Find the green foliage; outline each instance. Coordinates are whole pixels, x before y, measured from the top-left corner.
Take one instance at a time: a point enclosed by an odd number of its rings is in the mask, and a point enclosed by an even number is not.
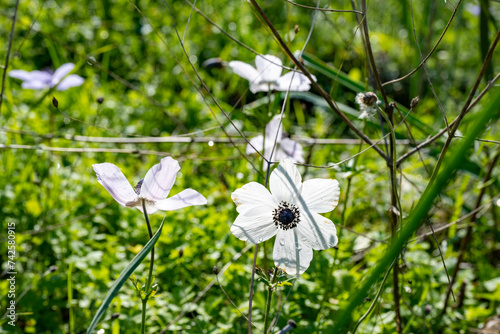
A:
[[[101,306],[108,306],[96,328],[109,333],[139,333],[141,300],[132,281],[126,281],[113,300],[105,299],[117,278],[137,257],[147,251],[148,233],[141,211],[119,206],[96,180],[91,164],[106,162],[117,164],[133,185],[165,154],[179,160],[182,166],[171,195],[189,187],[203,193],[209,204],[166,213],[161,236],[156,243],[155,280],[159,290],[148,306],[148,332],[202,333],[247,333],[248,299],[253,252],[238,253],[247,246],[230,234],[230,227],[237,215],[230,193],[250,181],[264,182],[264,174],[255,170],[240,154],[247,147],[200,84],[179,43],[164,1],[136,2],[143,15],[130,2],[107,0],[94,2],[47,0],[20,1],[8,69],[40,70],[74,62],[75,72],[86,79],[82,86],[65,91],[21,89],[21,81],[7,77],[0,115],[0,145],[27,145],[0,149],[0,221],[4,232],[10,222],[16,225],[16,290],[18,319],[15,328],[1,321],[1,332],[20,333],[85,333]],[[498,152],[498,144],[476,141],[462,155],[447,185],[435,189],[436,199],[427,213],[436,232],[437,245],[433,236],[411,240],[430,231],[427,223],[403,232],[410,241],[404,246],[400,263],[401,316],[405,333],[465,333],[483,326],[489,318],[500,312],[498,246],[500,242],[498,198],[500,187],[498,166],[487,182],[483,180],[491,160]],[[340,206],[326,216],[336,224],[339,237],[338,248],[315,252],[309,269],[300,278],[278,277],[270,317],[281,312],[275,328],[283,328],[289,319],[297,321],[296,333],[326,333],[339,324],[336,319],[348,307],[346,328],[351,329],[368,308],[381,284],[383,269],[375,269],[383,260],[386,266],[403,245],[391,249],[389,170],[386,163],[373,149],[332,168],[299,167],[304,178],[336,178],[341,186]],[[184,45],[196,70],[222,108],[249,139],[261,133],[269,120],[281,109],[286,93],[250,94],[247,81],[225,68],[206,68],[201,64],[212,57],[253,63],[256,54],[228,38],[183,1],[168,1],[181,39],[186,29]],[[370,138],[380,139],[388,130],[378,119],[362,121],[354,98],[358,92],[373,90],[362,40],[354,13],[320,12],[303,58],[305,64],[352,122]],[[445,37],[425,65],[449,122],[458,115],[478,74],[483,58],[485,38],[493,39],[500,15],[493,2],[486,26],[474,12],[474,3],[462,3]],[[409,2],[391,1],[369,1],[367,17],[375,60],[383,82],[406,75],[421,62],[414,39]],[[396,128],[396,139],[421,142],[438,132],[446,124],[422,69],[407,79],[384,87],[404,116],[413,97],[420,96],[420,101],[406,119],[410,130],[403,123]],[[246,1],[199,1],[195,5],[220,28],[259,53],[280,56],[285,66],[293,67]],[[293,136],[326,139],[358,139],[315,91],[290,93],[285,110],[284,130]],[[403,217],[407,222],[418,207],[446,138],[445,134],[435,142],[403,162],[398,175]],[[283,1],[258,1],[292,51],[303,49],[314,13]],[[413,1],[415,26],[424,57],[430,51],[454,10],[449,1]],[[375,310],[359,325],[357,333],[396,333],[392,275],[388,276]],[[358,153],[368,145],[303,143],[308,164],[328,167]],[[484,187],[485,191],[481,208],[453,289],[458,299],[441,314],[449,281],[437,248],[438,244],[451,276],[471,220],[463,217],[475,209],[476,200]],[[216,142],[114,143],[76,140],[73,136],[108,137],[178,136],[227,138],[220,125],[237,143]],[[253,323],[262,328],[269,279],[263,269],[255,283]],[[0,18],[0,60],[6,59],[15,1],[6,0]],[[491,90],[465,117],[458,130],[468,137],[475,120],[499,92]],[[272,266],[272,240],[259,247],[258,267]],[[491,122],[483,127],[482,139],[499,140],[498,123]],[[0,237],[1,272],[7,269],[7,233]],[[138,283],[145,281],[149,264],[147,258],[133,271]],[[214,279],[213,267],[221,268],[237,257],[206,292],[201,293]],[[486,77],[500,72],[497,50]],[[161,214],[150,215],[153,232],[161,228]],[[396,145],[398,157],[410,150],[414,145]],[[332,8],[350,10],[350,2],[330,3]],[[260,170],[262,159],[250,154],[249,160]],[[0,291],[8,291],[8,281],[1,279]],[[458,147],[464,139],[454,138],[451,149]],[[0,307],[5,311],[8,299],[1,296]],[[49,151],[47,147],[72,149],[68,151]],[[53,95],[59,102],[59,110],[52,106]],[[460,218],[459,222],[447,228],[439,229]],[[396,126],[402,119],[395,110]],[[482,79],[479,92],[488,84]],[[378,145],[385,152],[384,140]]]

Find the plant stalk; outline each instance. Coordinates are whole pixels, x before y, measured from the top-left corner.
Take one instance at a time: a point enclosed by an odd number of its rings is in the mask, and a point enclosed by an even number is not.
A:
[[[145,298],[142,301],[142,318],[141,333],[144,334],[145,330],[146,314],[147,302],[149,298],[150,290],[149,292],[152,281],[152,276],[154,264],[155,247],[152,247],[151,252],[151,258],[148,276],[147,279],[145,294]],[[147,225],[150,239],[154,236],[153,235],[146,208],[145,200],[143,198],[142,202],[142,206]]]
[[[399,212],[399,217],[402,218],[402,210],[397,190],[397,184],[396,145],[395,133],[393,125],[393,112],[386,114],[380,109],[380,113],[386,122],[389,128],[390,138],[390,153],[388,162],[388,166],[390,171],[391,191],[391,206],[390,210],[391,224],[391,240],[393,244],[396,239],[396,234],[398,223],[398,216],[395,211],[396,207]],[[393,287],[394,305],[396,317],[396,328],[398,333],[402,334],[402,324],[400,310],[399,276],[399,256],[398,254],[393,265]]]
[[[271,306],[272,296],[274,288],[274,286],[278,272],[278,268],[276,267],[275,266],[272,279],[268,289],[268,293],[266,303],[266,309],[264,317],[264,334],[268,332],[269,320],[269,315]]]

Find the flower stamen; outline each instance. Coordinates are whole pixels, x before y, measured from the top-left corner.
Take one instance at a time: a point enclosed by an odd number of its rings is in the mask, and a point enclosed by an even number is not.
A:
[[[300,212],[297,206],[288,203],[283,201],[279,204],[278,208],[273,211],[273,220],[276,227],[284,230],[288,230],[296,227],[300,220]]]

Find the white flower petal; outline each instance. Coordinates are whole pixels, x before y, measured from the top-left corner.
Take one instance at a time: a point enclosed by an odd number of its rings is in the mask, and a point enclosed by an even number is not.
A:
[[[255,60],[257,70],[260,75],[261,81],[268,82],[273,82],[277,81],[280,77],[282,70],[282,63],[280,59],[274,56],[270,55],[258,55]]]
[[[234,73],[243,78],[248,80],[252,85],[252,83],[256,83],[260,80],[258,71],[252,66],[246,63],[239,61],[232,61],[228,63],[228,66],[232,69]]]
[[[270,144],[273,145],[276,138],[278,143],[281,141],[283,129],[282,131],[282,123],[280,114],[273,117],[273,118],[266,126],[265,132],[266,136],[266,143],[268,138],[269,140],[270,138]]]
[[[170,157],[162,158],[160,163],[153,166],[147,173],[142,184],[140,194],[141,197],[149,201],[156,202],[165,199],[170,191],[175,181],[177,172],[181,169],[177,161]]]
[[[270,186],[271,192],[273,196],[276,200],[278,202],[284,201],[290,203],[294,202],[294,198],[298,197],[301,192],[302,183],[300,174],[297,168],[294,164],[292,160],[286,159],[279,163],[278,167],[272,172],[270,179]]]
[[[296,142],[289,138],[283,138],[280,144],[280,148],[278,158],[280,161],[287,158],[299,163],[304,163],[303,153],[303,149],[301,145],[297,142]]]
[[[47,84],[49,86],[52,78],[52,74],[50,72],[46,71],[41,71],[35,70],[31,72],[30,73],[31,78],[28,80],[37,81],[41,81]]]
[[[166,211],[175,210],[190,206],[197,205],[203,205],[207,203],[206,198],[196,191],[192,189],[186,189],[181,192],[169,198],[156,202],[155,205],[157,209]]]
[[[277,90],[282,91],[309,91],[311,82],[304,74],[296,72],[289,72],[279,78],[278,82],[278,86]]]
[[[149,216],[150,215],[155,213],[159,210],[156,206],[156,205],[151,202],[146,201],[145,206],[146,204],[146,210]],[[138,205],[127,205],[130,207],[134,207],[138,209],[142,212],[144,212],[141,199],[138,199],[137,204]]]
[[[263,214],[268,211],[269,217],[272,217],[272,212],[278,205],[273,197],[267,189],[262,185],[256,182],[251,182],[236,190],[231,194],[231,198],[237,206],[237,210],[240,214],[252,210],[253,215]]]
[[[337,205],[339,200],[340,194],[339,181],[332,179],[310,179],[303,183],[301,195],[306,207],[312,211],[320,213],[331,212]]]
[[[256,148],[258,151],[258,152],[262,152],[263,148],[263,137],[264,136],[260,135],[256,137],[255,137],[250,140],[250,144],[248,144],[246,150],[246,154],[252,154],[257,153]]]
[[[9,72],[9,76],[22,80],[28,82],[34,81],[41,82],[42,83],[44,88],[49,86],[50,83],[52,78],[52,74],[46,71],[40,71],[36,70],[29,72],[22,70],[14,70]],[[32,84],[29,86],[37,86],[35,85],[41,86],[40,82],[39,84]]]
[[[51,86],[49,84],[43,81],[33,80],[29,81],[24,81],[22,84],[22,88],[25,89],[34,89],[36,90],[48,88]]]
[[[9,76],[13,78],[19,79],[24,81],[31,80],[31,73],[24,70],[13,70],[9,72]]]
[[[56,70],[52,76],[52,86],[54,86],[58,83],[68,74],[74,69],[75,65],[72,63],[66,63],[61,66]]]
[[[241,240],[255,244],[260,243],[269,239],[276,234],[278,230],[274,224],[271,213],[259,215],[249,215],[250,211],[248,214],[239,214],[231,228],[231,231],[234,236]]]
[[[81,85],[84,83],[84,79],[76,74],[71,74],[73,75],[70,75],[65,78],[58,84],[56,89],[59,91],[63,91],[68,89],[72,87],[76,87]]]
[[[291,275],[298,275],[304,273],[308,268],[313,256],[313,252],[311,248],[301,242],[295,229],[291,229],[289,230],[279,230],[276,237],[273,252],[273,258],[276,266]]]
[[[109,163],[102,163],[100,164],[94,164],[93,168],[97,175],[97,179],[100,184],[104,186],[104,187],[120,205],[127,206],[126,204],[137,200],[137,195],[132,187],[124,175],[116,165]]]
[[[307,246],[317,250],[322,250],[337,246],[338,240],[335,226],[332,221],[322,216],[315,212],[306,210],[302,208],[300,210],[300,221],[296,228],[300,238],[300,241],[307,245]]]
[[[250,85],[250,91],[254,94],[258,92],[267,92],[274,89],[274,85],[271,85],[267,83],[253,84],[252,82]]]

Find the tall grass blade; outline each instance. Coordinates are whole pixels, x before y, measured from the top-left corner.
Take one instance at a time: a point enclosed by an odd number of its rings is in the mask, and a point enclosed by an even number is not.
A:
[[[161,234],[162,229],[164,222],[163,221],[155,235],[151,238],[141,251],[137,254],[127,267],[124,269],[107,294],[96,314],[93,319],[87,331],[87,334],[91,334],[95,327],[107,309],[113,299],[117,294],[120,289],[134,271],[140,264],[145,257],[151,252],[151,250],[158,240]]]
[[[479,136],[486,128],[489,121],[498,118],[500,113],[500,98],[499,89],[490,93],[494,98],[489,105],[479,112],[474,115],[475,121],[468,130],[463,140],[458,141],[454,148],[451,149],[447,159],[445,159],[440,172],[433,183],[428,184],[420,200],[405,222],[399,238],[392,244],[373,271],[350,300],[346,308],[338,314],[333,328],[331,333],[345,333],[354,311],[358,306],[362,304],[370,289],[376,282],[380,276],[386,271],[388,267],[401,252],[404,246],[409,239],[425,220],[426,216],[432,205],[435,198],[445,187],[457,169],[465,158],[468,150],[474,142],[475,138]]]

